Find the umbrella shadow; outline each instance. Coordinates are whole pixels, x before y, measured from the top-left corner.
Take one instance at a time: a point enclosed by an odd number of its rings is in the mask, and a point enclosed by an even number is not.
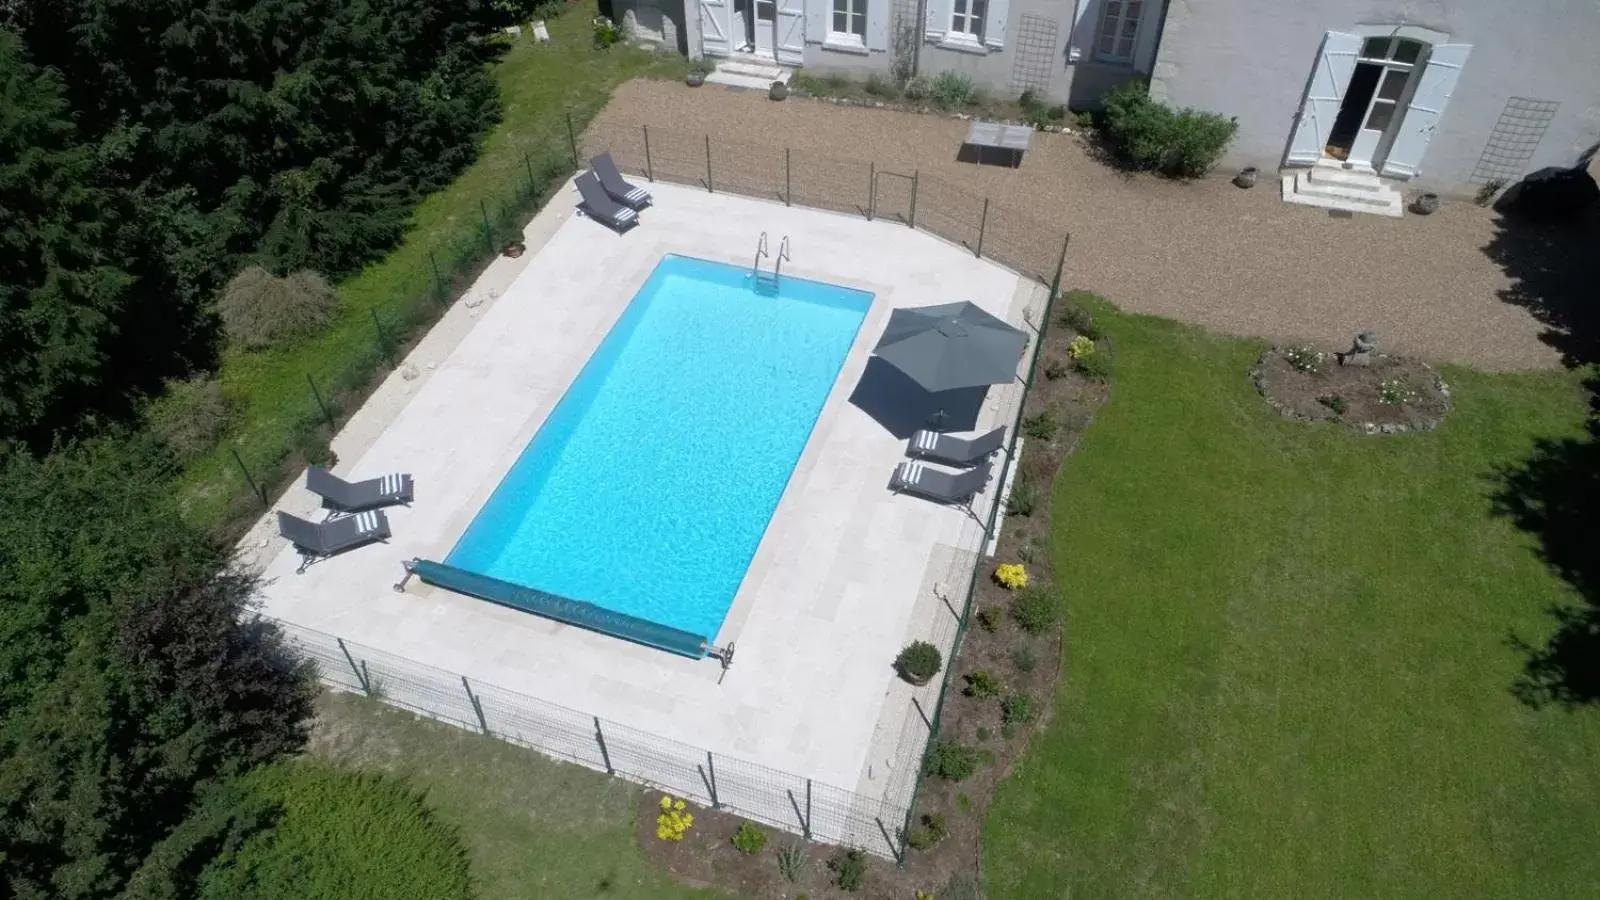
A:
[[[906,439],[919,429],[930,428],[947,432],[959,432],[975,430],[987,393],[988,387],[967,388],[935,393],[926,390],[898,369],[874,355],[868,361],[860,380],[849,398],[850,403],[860,409],[897,438]]]

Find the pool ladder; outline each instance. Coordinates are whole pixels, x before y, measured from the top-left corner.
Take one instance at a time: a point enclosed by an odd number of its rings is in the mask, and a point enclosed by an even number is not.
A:
[[[790,259],[789,250],[789,236],[785,235],[781,240],[779,250],[774,260],[774,270],[770,273],[762,272],[760,262],[763,257],[770,257],[767,233],[761,232],[752,268],[752,272],[757,292],[771,296],[777,294],[782,263]]]

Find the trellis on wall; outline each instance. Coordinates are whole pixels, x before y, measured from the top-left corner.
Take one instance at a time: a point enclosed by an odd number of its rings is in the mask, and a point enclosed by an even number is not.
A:
[[[1474,184],[1508,183],[1521,178],[1543,137],[1559,106],[1559,102],[1512,96],[1507,102],[1469,179]]]
[[[1054,69],[1055,51],[1058,35],[1058,24],[1054,18],[1026,14],[1021,17],[1015,46],[1011,88],[1018,93],[1030,89],[1040,93],[1048,91]]]

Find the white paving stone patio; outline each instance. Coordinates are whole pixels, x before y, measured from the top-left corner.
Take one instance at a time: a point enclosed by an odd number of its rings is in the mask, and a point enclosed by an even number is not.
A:
[[[570,184],[527,228],[528,254],[494,262],[466,301],[458,302],[336,438],[337,474],[363,478],[403,469],[416,477],[416,502],[388,512],[395,536],[295,572],[299,559],[264,518],[240,548],[265,574],[263,612],[277,618],[713,751],[881,797],[887,760],[911,716],[910,691],[893,676],[891,660],[908,639],[929,634],[940,611],[932,590],[952,568],[952,558],[978,551],[982,531],[968,511],[889,492],[887,482],[906,445],[849,401],[892,308],[969,300],[1025,328],[1024,306],[1043,307],[1041,288],[962,249],[908,227],[672,185],[650,185],[657,202],[634,231],[620,236],[572,211],[577,196]],[[734,663],[720,682],[717,662],[688,660],[411,581],[403,594],[391,589],[410,558],[443,559],[662,256],[674,253],[748,266],[763,230],[774,248],[788,234],[793,251],[785,273],[874,292],[874,303],[715,642],[738,645]],[[275,508],[313,517],[317,500],[297,486]],[[986,424],[1011,415],[1006,399],[1014,390],[997,390],[981,415]]]

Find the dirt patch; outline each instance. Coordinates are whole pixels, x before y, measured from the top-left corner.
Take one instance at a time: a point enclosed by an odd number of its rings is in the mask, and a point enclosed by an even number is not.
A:
[[[1374,356],[1368,365],[1342,365],[1337,355],[1309,348],[1273,348],[1264,353],[1250,377],[1266,400],[1284,416],[1309,421],[1336,421],[1367,434],[1389,434],[1432,430],[1442,422],[1452,406],[1448,387],[1432,368],[1417,360],[1385,355]]]
[[[975,760],[971,773],[958,780],[930,775],[924,779],[912,819],[904,866],[871,856],[863,889],[851,894],[835,886],[826,862],[846,852],[840,847],[805,842],[770,828],[768,846],[750,855],[736,850],[731,841],[744,819],[712,810],[693,809],[695,824],[682,841],[662,841],[655,832],[661,794],[649,791],[642,801],[635,833],[646,855],[687,884],[725,888],[741,898],[912,898],[919,890],[941,898],[976,898],[981,876],[980,834],[986,807],[1035,732],[1048,722],[1062,659],[1062,603],[1053,581],[1049,535],[1052,480],[1109,394],[1114,347],[1097,333],[1081,296],[1066,295],[1057,301],[1023,412],[1021,451],[1006,516],[1001,522],[996,557],[982,561],[966,634],[946,669],[950,677],[938,715],[934,744],[955,744]],[[1000,564],[1021,564],[1029,579],[1026,589],[1008,589],[995,578]],[[781,870],[779,852],[799,847],[809,860],[792,882]],[[1092,341],[1098,367],[1090,363],[1081,341],[1077,360],[1070,349],[1077,337]]]

